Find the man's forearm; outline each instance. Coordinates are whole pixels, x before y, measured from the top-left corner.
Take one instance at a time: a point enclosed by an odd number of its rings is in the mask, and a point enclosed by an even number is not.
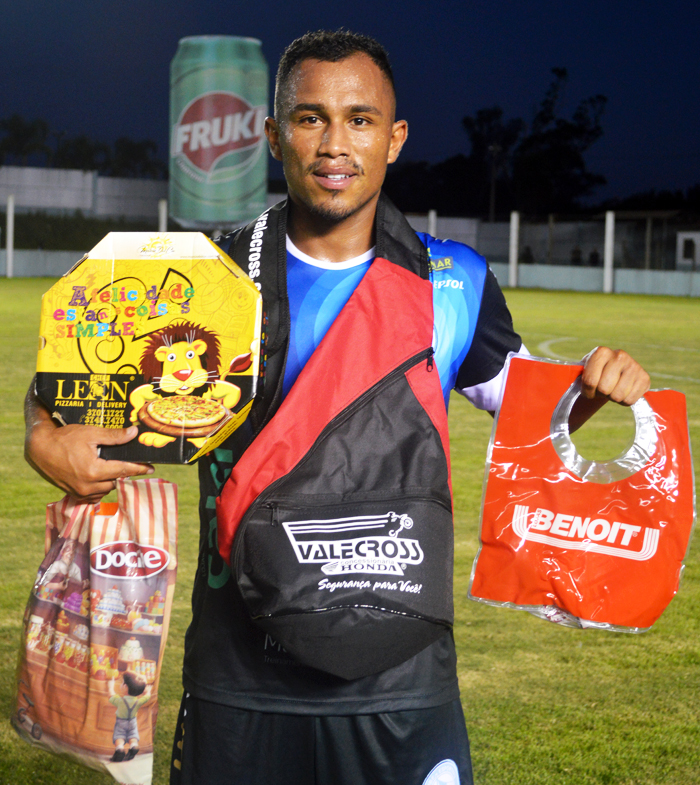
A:
[[[55,423],[49,412],[39,400],[35,391],[35,383],[36,377],[33,378],[25,397],[24,406],[25,434],[25,448],[24,453],[25,459],[35,470],[40,471],[33,460],[31,452],[31,445],[32,437],[36,428],[43,426],[59,427],[57,423]]]
[[[72,425],[62,426],[55,422],[50,413],[37,397],[33,380],[25,398],[24,412],[26,428],[25,433],[25,459],[45,480],[73,496],[87,502],[96,502],[115,487],[117,478],[153,473],[151,465],[116,461],[107,461],[100,458],[100,446],[125,443],[136,437],[137,429],[133,426],[126,429],[109,429],[83,425]]]

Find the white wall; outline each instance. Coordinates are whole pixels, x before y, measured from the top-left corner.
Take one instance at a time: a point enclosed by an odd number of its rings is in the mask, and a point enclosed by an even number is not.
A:
[[[103,177],[94,172],[86,172],[78,170],[29,167],[1,166],[0,171],[0,209],[4,209],[9,195],[14,193],[16,209],[21,212],[42,210],[69,213],[79,210],[88,215],[103,217],[121,217],[139,219],[158,218],[158,201],[168,196],[168,181],[140,179]]]
[[[700,270],[700,232],[678,232],[676,242],[676,269],[686,271]],[[694,253],[693,258],[687,258],[683,256],[684,244],[686,240],[692,241]]]
[[[448,238],[468,245],[474,248],[478,246],[480,220],[476,219],[440,217],[438,214],[436,225],[436,236],[440,238]],[[428,219],[427,215],[406,214],[406,218],[413,229],[419,232],[428,232]]]

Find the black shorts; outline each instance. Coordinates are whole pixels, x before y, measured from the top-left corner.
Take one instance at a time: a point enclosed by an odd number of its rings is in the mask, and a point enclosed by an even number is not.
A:
[[[182,701],[173,750],[170,785],[473,785],[469,745],[462,709],[459,700],[434,708],[367,715],[317,716],[265,713],[234,708],[194,698],[186,693]]]

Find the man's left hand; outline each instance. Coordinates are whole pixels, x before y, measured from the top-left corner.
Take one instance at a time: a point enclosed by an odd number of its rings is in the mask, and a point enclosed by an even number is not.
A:
[[[630,406],[649,390],[650,378],[647,372],[631,357],[626,352],[619,350],[615,351],[605,347],[598,347],[584,359],[584,369],[581,376],[582,394],[575,402],[569,418],[569,430],[572,434],[610,399],[622,405]]]
[[[581,379],[583,396],[589,399],[602,398],[627,406],[631,406],[650,389],[650,375],[629,355],[621,350],[612,350],[606,347],[599,347],[586,358]]]

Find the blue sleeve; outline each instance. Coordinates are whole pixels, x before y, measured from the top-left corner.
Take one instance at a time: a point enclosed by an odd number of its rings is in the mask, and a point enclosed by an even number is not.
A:
[[[485,259],[468,246],[449,240],[439,240],[420,232],[418,236],[428,249],[433,289],[435,362],[439,372],[444,395],[447,404],[450,391],[456,386],[461,389],[486,382],[498,375],[510,351],[518,351],[521,344],[520,338],[513,330],[512,320],[501,291]]]

